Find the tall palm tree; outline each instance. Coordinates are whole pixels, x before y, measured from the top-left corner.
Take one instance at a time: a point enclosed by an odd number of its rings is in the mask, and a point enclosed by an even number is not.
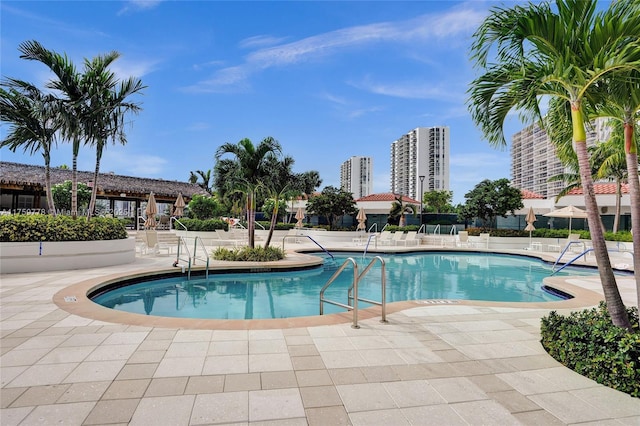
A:
[[[60,116],[62,121],[61,133],[63,137],[72,140],[72,189],[71,212],[72,217],[77,217],[78,210],[77,195],[77,160],[81,142],[84,137],[82,123],[88,119],[84,103],[85,95],[82,89],[81,77],[76,70],[75,66],[67,56],[47,49],[36,40],[21,43],[18,48],[22,59],[39,61],[48,67],[55,75],[57,79],[47,82],[46,87],[57,91],[64,96],[64,107]]]
[[[103,152],[109,139],[114,142],[119,142],[124,145],[127,141],[124,130],[125,118],[127,112],[137,113],[141,108],[138,104],[125,100],[131,96],[141,92],[144,88],[140,80],[132,77],[120,82],[112,71],[108,70],[110,64],[119,57],[118,53],[112,52],[111,54],[98,56],[89,61],[85,59],[85,73],[82,77],[83,88],[86,92],[87,111],[90,119],[82,123],[88,144],[93,145],[96,151],[96,162],[94,172],[92,194],[87,214],[89,219],[94,213],[97,194],[100,165]]]
[[[573,136],[593,245],[607,306],[614,324],[629,329],[631,325],[619,292],[607,250],[594,191],[586,139],[583,101],[597,83],[619,71],[640,68],[640,1],[613,2],[604,12],[596,12],[596,0],[557,0],[555,12],[548,3],[532,4],[510,8],[494,7],[475,33],[471,51],[475,65],[485,72],[471,83],[469,105],[472,117],[490,143],[498,146],[505,145],[503,126],[507,114],[513,109],[519,110],[524,117],[542,119],[539,100],[543,96],[563,99],[571,108]],[[496,54],[492,63],[488,61],[490,54]]]
[[[599,117],[607,117],[617,122],[623,126],[623,137],[621,142],[624,148],[627,171],[630,200],[632,226],[637,229],[640,225],[640,183],[638,173],[638,128],[636,124],[640,118],[640,72],[636,69],[627,72],[617,73],[614,78],[608,79],[598,86],[599,90],[595,99],[596,111],[593,115]],[[633,250],[634,271],[640,268],[640,254],[640,250]],[[640,247],[640,233],[635,231],[632,236],[634,247]],[[640,307],[640,274],[636,274],[637,300]]]
[[[56,141],[55,137],[60,125],[56,115],[59,103],[57,98],[53,95],[44,93],[30,83],[15,79],[7,79],[2,85],[9,89],[0,88],[0,120],[10,124],[10,130],[6,138],[0,142],[0,147],[6,147],[15,152],[19,147],[33,154],[39,151],[43,157],[45,166],[45,187],[48,210],[52,215],[56,215],[56,209],[52,194],[50,172],[51,150]]]
[[[263,183],[263,187],[266,191],[269,197],[274,200],[274,204],[270,220],[270,226],[267,238],[265,244],[265,248],[269,246],[274,232],[280,206],[280,200],[287,196],[297,192],[291,188],[295,185],[295,176],[291,170],[295,160],[290,156],[286,156],[281,160],[274,156],[268,158],[268,163],[265,169],[268,174],[265,178]]]
[[[237,189],[241,189],[246,195],[248,234],[248,244],[250,248],[255,248],[255,202],[256,190],[264,178],[267,174],[266,165],[269,157],[281,154],[281,146],[273,137],[267,137],[256,146],[247,138],[243,139],[236,144],[226,143],[220,146],[216,152],[215,157],[218,162],[225,154],[230,154],[235,165],[236,174],[228,176],[229,180],[229,184]]]

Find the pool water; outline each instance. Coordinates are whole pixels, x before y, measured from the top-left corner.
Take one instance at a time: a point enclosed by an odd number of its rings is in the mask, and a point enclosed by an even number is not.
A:
[[[210,274],[208,279],[192,276],[191,281],[181,276],[126,285],[92,297],[93,301],[103,306],[123,311],[157,316],[210,319],[253,319],[286,318],[319,315],[319,291],[349,256],[356,261],[360,272],[375,258],[370,255],[363,259],[361,253],[335,255],[335,260],[325,255],[325,264],[320,267],[301,271],[257,273]],[[525,257],[484,253],[430,252],[381,255],[386,265],[387,302],[436,299],[480,300],[510,302],[539,302],[561,300],[558,296],[543,290],[543,279],[551,275],[551,266],[541,261]],[[378,262],[359,283],[359,297],[381,301],[381,268]],[[347,304],[347,290],[353,282],[353,268],[349,265],[325,292],[325,298]],[[579,268],[566,268],[555,276],[580,275],[592,275],[598,272]],[[344,308],[325,303],[324,313],[345,312]],[[360,302],[360,308],[371,307],[366,303]]]

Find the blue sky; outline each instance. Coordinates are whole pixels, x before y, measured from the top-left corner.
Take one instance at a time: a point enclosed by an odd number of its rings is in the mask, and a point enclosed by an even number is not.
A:
[[[81,69],[82,60],[115,50],[122,55],[111,68],[122,78],[137,76],[148,87],[136,99],[144,109],[137,115],[131,115],[127,132],[128,145],[111,145],[104,151],[101,172],[187,181],[190,171],[214,169],[214,153],[219,145],[248,138],[255,143],[270,135],[281,143],[284,153],[295,158],[294,172],[318,170],[324,185],[339,186],[340,164],[351,156],[372,156],[374,163],[374,192],[389,192],[389,144],[413,128],[445,125],[451,128],[450,172],[454,203],[464,202],[464,194],[484,179],[510,178],[509,150],[490,147],[472,122],[465,105],[467,86],[474,76],[468,54],[472,34],[494,3],[479,1],[305,1],[301,2],[239,1],[5,1],[0,2],[2,77],[20,78],[42,86],[52,77],[44,65],[19,59],[18,44],[35,39],[49,49],[66,54]],[[43,165],[41,156],[0,150],[1,160]],[[52,165],[72,164],[69,144],[61,143],[52,155]],[[79,170],[94,170],[94,153],[87,147],[80,152]],[[515,116],[504,129],[507,139],[522,126]],[[7,129],[3,124],[1,134],[4,139]]]

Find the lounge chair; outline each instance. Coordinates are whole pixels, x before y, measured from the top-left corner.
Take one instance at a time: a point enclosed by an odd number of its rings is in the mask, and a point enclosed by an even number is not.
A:
[[[406,237],[402,240],[395,242],[399,245],[406,245],[404,246],[414,245],[418,246],[420,243],[419,235],[418,235],[417,231],[411,231],[406,233]]]
[[[391,238],[393,234],[389,231],[382,231],[376,238],[376,244],[380,244],[383,245],[387,244]]]
[[[145,244],[143,248],[143,253],[146,254],[151,253],[155,255],[159,254],[163,250],[170,254],[173,252],[173,248],[177,246],[177,239],[175,244],[176,245],[160,241],[156,230],[144,230]]]
[[[402,231],[397,231],[391,234],[393,235],[387,240],[382,240],[379,242],[383,244],[381,245],[396,245],[402,240],[404,236],[404,232]]]
[[[475,241],[474,245],[475,247],[488,249],[489,247],[489,240],[490,234],[488,233],[480,233],[479,238],[479,239]]]
[[[456,239],[456,246],[459,247],[469,247],[470,244],[469,239],[468,231],[459,231],[459,232]]]

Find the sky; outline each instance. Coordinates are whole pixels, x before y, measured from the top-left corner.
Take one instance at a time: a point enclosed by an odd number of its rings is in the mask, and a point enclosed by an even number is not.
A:
[[[466,106],[468,85],[477,74],[468,56],[473,34],[495,2],[465,1],[23,1],[0,1],[1,76],[23,79],[42,87],[54,77],[42,63],[20,59],[19,44],[34,39],[47,49],[66,54],[81,71],[84,60],[116,50],[121,55],[111,68],[119,78],[138,77],[146,87],[140,95],[128,99],[141,104],[141,112],[127,117],[127,145],[108,145],[103,154],[100,171],[123,175],[187,181],[191,171],[213,169],[218,146],[248,138],[256,145],[266,137],[273,137],[282,145],[283,154],[294,158],[293,172],[319,171],[323,186],[340,186],[340,165],[352,156],[373,157],[374,193],[390,192],[390,144],[416,127],[446,126],[450,128],[450,186],[455,204],[464,203],[464,195],[483,179],[510,178],[510,147],[491,148],[473,122]],[[52,155],[51,166],[72,165],[71,144],[60,140]],[[43,165],[42,156],[9,151],[1,148],[0,160]],[[83,146],[78,159],[78,170],[94,170],[96,152]],[[514,115],[505,125],[506,140],[523,126]],[[3,122],[0,135],[4,140],[8,129]]]

